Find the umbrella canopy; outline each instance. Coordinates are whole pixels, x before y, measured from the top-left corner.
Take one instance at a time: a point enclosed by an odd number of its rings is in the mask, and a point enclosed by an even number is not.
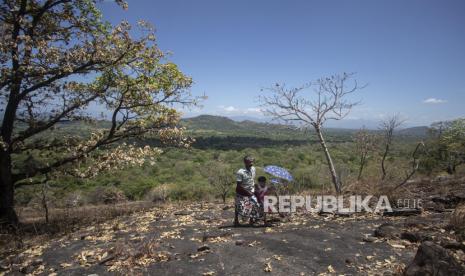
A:
[[[273,165],[269,165],[264,168],[264,171],[269,174],[270,174],[275,177],[283,179],[288,181],[292,181],[293,179],[292,175],[285,169],[284,168]]]

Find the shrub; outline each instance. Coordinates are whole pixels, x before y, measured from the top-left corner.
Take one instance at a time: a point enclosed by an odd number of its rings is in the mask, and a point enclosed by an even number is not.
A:
[[[77,207],[85,205],[86,201],[87,203],[87,198],[84,196],[82,192],[78,191],[74,191],[66,195],[63,199],[63,203],[64,207]]]
[[[450,225],[454,227],[457,230],[465,230],[465,203],[463,203],[458,205],[457,205],[455,210],[454,211],[451,215],[450,220]]]
[[[188,161],[182,160],[176,162],[174,167],[172,173],[174,173],[178,176],[185,177],[191,176],[195,171],[195,167],[193,162],[192,161]]]
[[[105,187],[97,187],[90,195],[90,202],[94,204],[113,204],[121,202],[127,201],[127,199],[123,191],[115,187],[109,186]]]
[[[207,164],[207,171],[208,179],[209,183],[215,194],[222,198],[223,203],[225,203],[227,197],[231,194],[235,183],[234,170],[229,166],[223,163],[219,162],[213,162]]]
[[[162,184],[153,188],[146,194],[145,199],[152,202],[164,202],[168,200],[171,192],[172,188],[170,184]]]
[[[173,200],[206,200],[211,199],[212,195],[212,191],[207,182],[191,182],[183,185],[178,185],[174,186],[172,190],[170,191],[169,198]]]
[[[299,168],[294,170],[293,171],[294,181],[292,184],[292,192],[301,192],[309,189],[316,188],[320,185],[318,185],[317,175],[313,172],[307,168]]]

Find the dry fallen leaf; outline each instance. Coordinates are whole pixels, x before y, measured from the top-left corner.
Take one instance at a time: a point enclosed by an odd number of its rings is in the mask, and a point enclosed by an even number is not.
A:
[[[271,233],[276,231],[274,230],[270,227],[266,227],[264,232],[267,233]]]
[[[164,232],[161,234],[159,239],[184,239],[180,234],[180,230],[178,229],[174,229],[176,230]]]
[[[47,246],[43,245],[41,246],[36,246],[28,249],[23,252],[25,254],[31,256],[38,256],[42,255],[43,251],[46,247]]]
[[[43,273],[45,269],[45,266],[43,265],[41,265],[35,269],[32,273],[32,275],[38,275]]]
[[[404,249],[405,247],[405,245],[399,244],[394,243],[390,241],[387,241],[387,242],[391,247],[399,249]]]
[[[249,247],[253,247],[259,244],[259,242],[255,241],[252,242],[248,244]]]
[[[72,265],[73,264],[66,263],[62,263],[59,265],[63,268],[71,267]]]
[[[331,266],[333,265],[329,265],[327,268],[329,273],[335,273],[335,271],[333,267]]]
[[[272,272],[272,267],[270,262],[266,262],[268,263],[265,263],[264,271],[267,272]]]
[[[223,237],[215,237],[207,240],[209,241],[207,242],[213,243],[217,243],[226,242],[230,239]]]
[[[202,239],[193,237],[194,238],[189,239],[192,241],[197,242],[202,242]]]
[[[200,254],[193,254],[189,256],[191,257],[189,258],[194,259],[200,256]]]

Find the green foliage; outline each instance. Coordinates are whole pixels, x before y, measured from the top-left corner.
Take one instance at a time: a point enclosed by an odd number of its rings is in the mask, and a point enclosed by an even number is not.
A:
[[[460,118],[452,121],[439,122],[432,125],[429,134],[429,136],[426,142],[428,151],[428,153],[422,161],[422,166],[420,167],[422,171],[428,174],[439,172],[447,171],[447,173],[452,174],[456,172],[458,166],[465,163],[465,118]]]
[[[447,149],[451,152],[459,154],[463,154],[465,151],[465,118],[461,118],[463,119],[458,119],[450,122],[448,126],[444,131],[440,140],[441,143],[444,144]]]
[[[181,72],[177,65],[167,60],[166,54],[158,48],[153,26],[139,19],[136,31],[126,20],[114,26],[103,17],[97,6],[97,1],[85,0],[64,1],[58,0],[41,1],[37,0],[23,1],[0,1],[0,36],[0,64],[2,71],[0,78],[0,108],[1,115],[0,162],[2,176],[0,180],[0,219],[14,224],[18,222],[14,207],[14,191],[17,187],[42,183],[44,179],[51,179],[63,186],[68,183],[63,181],[66,175],[82,178],[90,178],[106,171],[113,172],[129,167],[139,166],[146,162],[152,163],[161,150],[148,146],[140,147],[126,142],[139,138],[156,137],[161,146],[189,147],[191,140],[184,136],[184,129],[179,127],[180,114],[175,108],[195,105],[198,100],[189,93],[193,80]],[[123,191],[132,199],[138,199],[155,184],[151,181],[140,180],[137,185],[121,185]],[[79,127],[97,119],[88,110],[93,104],[104,108],[109,121],[103,123],[95,122],[96,127],[80,128]],[[78,121],[77,133],[53,131],[63,125],[59,122],[71,122],[72,129]],[[123,0],[115,1],[125,9],[127,5]],[[188,174],[192,171],[185,171],[181,174]]]
[[[182,185],[177,185],[170,191],[169,198],[173,200],[200,200],[211,199],[213,198],[212,193],[212,189],[207,183],[203,182],[189,182]]]
[[[98,186],[100,187],[96,187],[94,191],[90,194],[90,203],[97,204],[114,204],[126,201],[127,199],[123,191],[113,186]]]
[[[224,203],[227,197],[227,196],[232,194],[234,185],[235,184],[234,169],[229,165],[219,161],[211,161],[207,163],[204,169],[210,185],[214,191],[215,195],[216,195],[222,198]]]
[[[230,185],[224,185],[227,197],[233,196],[235,187],[234,172],[243,166],[242,158],[246,155],[253,155],[256,159],[257,176],[264,175],[271,177],[263,172],[263,168],[267,165],[277,165],[289,169],[296,181],[288,186],[288,192],[297,193],[307,190],[331,189],[330,178],[324,156],[320,145],[311,141],[293,145],[285,142],[289,137],[284,140],[274,139],[266,140],[254,139],[268,137],[244,137],[250,139],[237,149],[232,141],[237,138],[224,138],[225,144],[229,144],[232,148],[219,149],[215,144],[209,146],[186,149],[171,148],[157,158],[154,164],[148,164],[120,170],[115,170],[98,176],[92,179],[78,179],[71,176],[62,177],[52,184],[55,197],[65,199],[67,195],[80,190],[87,198],[98,187],[114,187],[124,192],[125,196],[131,200],[147,199],[153,201],[176,200],[195,200],[221,198],[220,188],[209,179],[213,175],[223,175],[230,178],[226,181]],[[338,134],[337,130],[332,130],[331,138],[328,142],[332,148],[337,171],[342,177],[344,184],[348,184],[355,180],[358,174],[359,164],[357,149],[352,137],[355,131],[350,132],[342,131]],[[387,161],[391,172],[389,178],[393,181],[404,177],[404,172],[409,168],[410,155],[415,145],[412,141],[412,137],[399,136],[393,145],[391,153],[392,160]],[[371,155],[364,171],[363,178],[369,179],[379,179],[380,174],[379,165],[381,154],[376,152]],[[24,188],[17,191],[17,201],[22,204],[26,204],[31,198],[29,189]],[[140,145],[152,143],[153,139],[139,140]],[[420,167],[426,166],[426,159],[422,158],[422,163]],[[193,128],[190,133],[196,133],[197,129]]]

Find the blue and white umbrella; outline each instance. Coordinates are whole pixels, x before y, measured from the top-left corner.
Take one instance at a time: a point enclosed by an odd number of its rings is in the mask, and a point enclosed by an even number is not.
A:
[[[272,175],[272,176],[283,179],[288,181],[292,181],[293,180],[293,176],[285,169],[284,168],[273,165],[269,165],[264,168],[264,172],[265,172]]]

